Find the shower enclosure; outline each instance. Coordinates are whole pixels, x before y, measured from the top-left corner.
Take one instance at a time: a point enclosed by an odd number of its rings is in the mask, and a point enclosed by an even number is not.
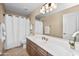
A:
[[[5,41],[4,48],[7,49],[8,49],[20,46],[22,44],[26,43],[26,36],[29,35],[30,31],[30,20],[25,18],[26,17],[18,16],[18,17],[14,15],[10,15],[6,14],[4,17],[4,23],[5,29],[4,27],[5,32],[4,30],[5,36]],[[3,35],[2,38],[4,37]]]

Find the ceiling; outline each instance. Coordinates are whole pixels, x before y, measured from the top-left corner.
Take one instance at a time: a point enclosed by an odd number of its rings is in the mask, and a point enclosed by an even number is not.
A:
[[[27,16],[28,15],[37,8],[41,6],[42,5],[44,4],[42,3],[5,3],[4,6],[5,4],[6,13],[12,13],[10,12],[15,13],[25,16]]]
[[[41,14],[41,13],[35,17],[38,19],[42,18],[41,17],[50,15],[55,13],[58,12],[62,11],[66,9],[74,6],[79,5],[78,3],[56,3],[57,7],[56,9],[53,9],[53,11],[45,14]]]
[[[5,4],[5,8],[7,13],[12,13],[10,12],[15,13],[25,16],[26,16],[30,14],[32,13],[30,12],[32,12],[37,8],[43,5],[45,3],[5,3],[4,6]],[[53,10],[54,11],[50,13],[53,13],[58,12],[71,7],[79,4],[71,3],[55,3],[57,4],[57,8]],[[48,14],[47,13],[47,15],[48,15]]]

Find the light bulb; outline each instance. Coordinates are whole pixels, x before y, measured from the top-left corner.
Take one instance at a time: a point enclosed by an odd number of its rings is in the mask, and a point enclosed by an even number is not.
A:
[[[50,8],[50,11],[54,10],[52,9],[54,8]]]
[[[53,7],[55,4],[56,3],[51,3],[51,7]]]
[[[45,7],[43,5],[42,10],[43,11],[45,11]]]
[[[30,29],[32,30],[32,25],[31,23]]]
[[[48,4],[45,5],[46,9],[48,9]]]
[[[56,4],[52,7],[55,9],[57,8]]]
[[[49,9],[47,9],[46,11],[48,14],[49,10]]]
[[[40,13],[42,13],[42,9],[40,9]]]
[[[45,14],[45,11],[43,11],[42,14]]]
[[[40,13],[43,13],[43,15],[45,10],[44,6],[40,9]]]

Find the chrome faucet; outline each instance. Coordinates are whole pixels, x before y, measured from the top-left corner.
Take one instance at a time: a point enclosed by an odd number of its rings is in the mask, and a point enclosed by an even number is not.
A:
[[[42,37],[42,40],[48,41],[48,38],[44,37]]]
[[[79,31],[78,31],[74,33],[73,33],[72,37],[74,38],[74,42],[76,42],[76,37],[79,33]]]
[[[74,33],[73,34],[72,36],[73,38],[72,42],[70,42],[69,41],[70,47],[71,45],[74,50],[75,48],[76,37],[79,33],[79,31],[78,31]]]

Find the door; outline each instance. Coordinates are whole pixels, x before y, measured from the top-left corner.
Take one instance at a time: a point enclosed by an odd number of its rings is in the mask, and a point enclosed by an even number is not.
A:
[[[79,14],[78,12],[77,19],[77,31],[79,31]],[[76,41],[79,42],[79,35],[76,36]]]
[[[63,15],[63,38],[66,39],[70,39],[71,38],[73,33],[76,32],[77,28],[77,13],[69,13],[71,14],[67,14]]]

